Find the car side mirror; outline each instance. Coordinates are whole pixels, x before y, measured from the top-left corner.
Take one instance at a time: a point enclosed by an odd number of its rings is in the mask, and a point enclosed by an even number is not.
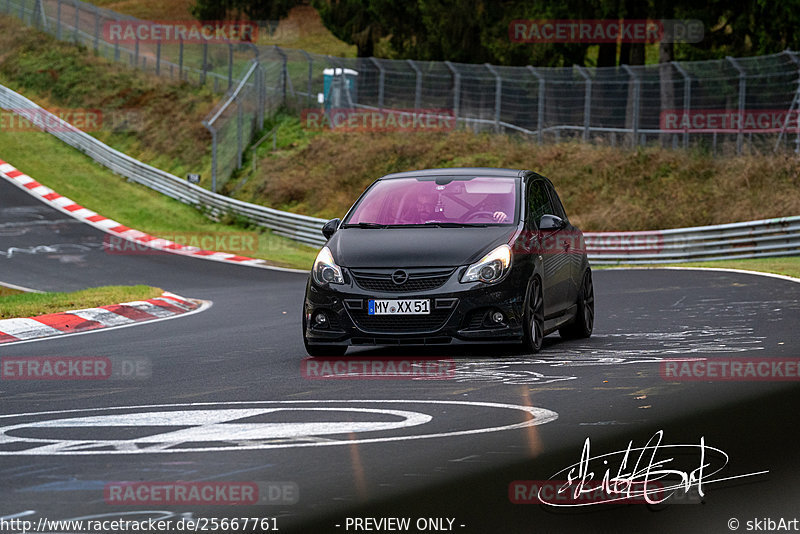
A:
[[[341,222],[339,218],[334,218],[329,221],[324,225],[322,229],[322,233],[326,239],[330,239],[334,234],[337,230],[340,223]]]
[[[543,231],[552,231],[559,230],[563,228],[567,225],[566,221],[554,215],[547,214],[542,216],[539,225],[539,229]]]

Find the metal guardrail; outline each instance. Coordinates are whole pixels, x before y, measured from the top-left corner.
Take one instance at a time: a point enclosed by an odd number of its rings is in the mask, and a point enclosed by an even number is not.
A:
[[[796,216],[727,224],[641,232],[586,232],[585,236],[590,262],[597,264],[646,264],[735,259],[800,255],[800,216]]]
[[[591,261],[596,264],[630,264],[667,263],[723,259],[800,255],[800,216],[728,224],[643,232],[586,232],[585,238]],[[282,236],[313,246],[320,246],[326,242],[320,231],[326,220],[278,210],[245,202],[214,193],[125,155],[67,123],[16,92],[0,85],[0,107],[22,116],[41,129],[84,153],[98,163],[118,174],[170,197],[199,208],[216,217],[228,213],[241,216]]]

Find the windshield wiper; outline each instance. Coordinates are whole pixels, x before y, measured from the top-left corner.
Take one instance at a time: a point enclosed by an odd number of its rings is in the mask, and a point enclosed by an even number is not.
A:
[[[355,228],[374,229],[379,229],[388,227],[384,224],[366,222],[359,222],[361,223],[350,224],[346,224],[341,227],[344,228]]]
[[[485,227],[489,226],[485,223],[466,223],[444,222],[428,222],[421,225],[422,226],[429,226],[445,228],[473,227]]]

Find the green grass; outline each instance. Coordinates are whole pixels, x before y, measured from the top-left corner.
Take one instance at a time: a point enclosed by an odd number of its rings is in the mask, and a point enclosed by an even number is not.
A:
[[[699,262],[668,264],[648,265],[627,265],[615,266],[603,265],[593,266],[593,268],[600,269],[619,267],[709,267],[749,270],[791,276],[796,278],[800,278],[800,256],[793,256],[789,257],[765,258],[733,260],[726,260]]]
[[[137,184],[131,183],[95,163],[86,156],[51,136],[40,132],[16,132],[0,131],[0,158],[10,163],[43,184],[82,205],[127,226],[168,239],[180,232],[209,234],[241,232],[244,227],[213,222],[196,209]],[[277,266],[309,269],[316,254],[315,249],[266,232],[260,232],[257,251],[245,255],[266,260]],[[238,249],[229,251],[235,253],[242,253]]]
[[[553,180],[572,222],[586,231],[629,231],[701,226],[800,214],[800,178],[795,157],[782,154],[727,155],[714,158],[700,149],[674,150],[652,145],[631,151],[606,145],[575,142],[539,145],[529,137],[463,131],[427,132],[373,132],[315,131],[306,128],[295,115],[277,116],[278,150],[273,152],[269,141],[259,147],[257,172],[253,174],[247,165],[231,183],[247,182],[232,194],[241,200],[324,218],[342,216],[367,185],[384,174],[426,168],[453,167],[501,167],[536,170]]]
[[[68,293],[28,293],[4,294],[4,288],[0,287],[0,319],[4,319],[36,316],[67,311],[148,299],[161,296],[163,289],[142,285],[135,286],[108,286],[85,289],[80,291]]]

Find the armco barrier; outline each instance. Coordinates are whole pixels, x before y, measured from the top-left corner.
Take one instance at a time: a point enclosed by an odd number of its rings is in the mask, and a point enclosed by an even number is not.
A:
[[[705,260],[800,255],[800,216],[719,225],[643,232],[587,232],[585,236],[590,260],[596,264],[637,264],[698,261]],[[285,237],[313,246],[320,246],[326,242],[320,231],[326,220],[278,210],[237,200],[211,192],[125,155],[63,121],[16,92],[0,85],[0,108],[17,113],[45,131],[84,153],[97,162],[130,180],[218,216],[227,213],[242,216]]]
[[[596,264],[634,264],[675,263],[696,261],[800,255],[800,216],[794,216],[728,224],[641,232],[586,232],[585,238],[590,260]]]

